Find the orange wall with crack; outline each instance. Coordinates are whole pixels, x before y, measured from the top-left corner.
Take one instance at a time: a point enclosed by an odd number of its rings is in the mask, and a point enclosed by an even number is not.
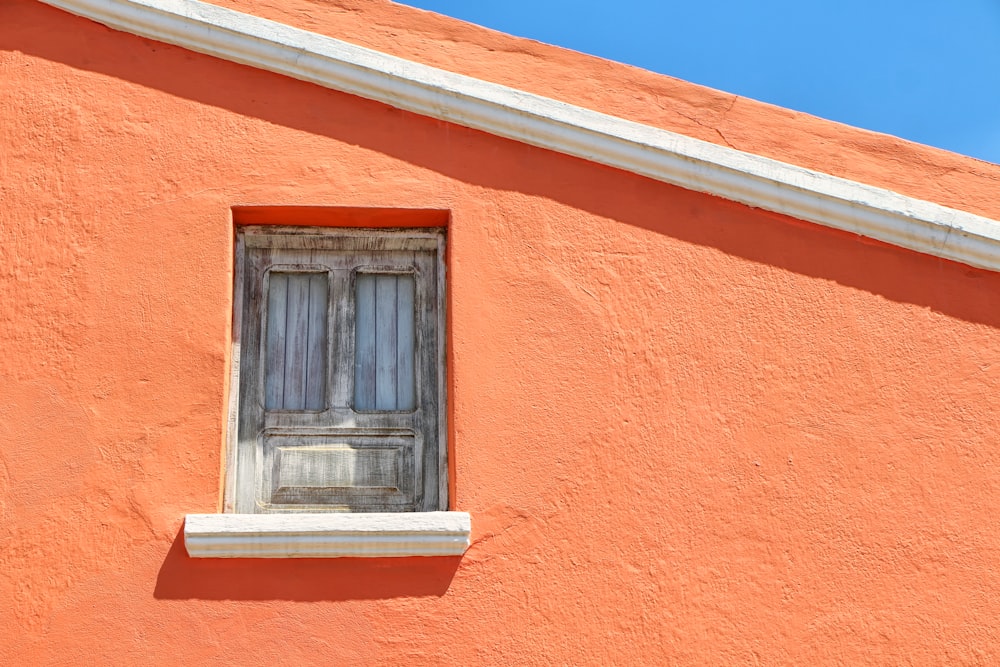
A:
[[[0,4],[0,283],[3,293],[0,405],[0,664],[614,664],[989,663],[1000,654],[994,620],[1000,613],[1000,530],[990,521],[1000,503],[995,428],[1000,418],[1000,276],[772,214],[105,28],[30,0]],[[204,562],[186,557],[179,531],[184,514],[218,509],[232,304],[233,206],[446,209],[448,219],[449,397],[454,507],[473,514],[473,545],[463,558]],[[1000,167],[795,113],[377,0],[229,2],[232,7],[430,64],[988,216],[1000,218]]]

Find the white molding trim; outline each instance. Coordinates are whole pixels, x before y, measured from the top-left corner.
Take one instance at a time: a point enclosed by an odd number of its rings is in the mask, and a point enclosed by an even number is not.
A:
[[[349,557],[461,556],[468,548],[471,530],[471,516],[464,512],[427,512],[423,513],[380,513],[198,514],[187,514],[184,527],[185,546],[189,556],[197,558],[314,558]]]
[[[618,118],[522,91],[430,67],[314,33],[195,0],[41,0],[46,3],[124,31],[378,101],[388,105],[631,172],[693,190],[876,239],[916,251],[991,270],[1000,270],[1000,222],[889,191]]]

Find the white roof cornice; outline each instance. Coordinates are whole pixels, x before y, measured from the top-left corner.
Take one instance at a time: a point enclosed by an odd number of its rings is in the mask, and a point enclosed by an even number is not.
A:
[[[991,270],[1000,270],[1000,223],[987,218],[830,175],[615,117],[508,87],[449,72],[250,15],[192,0],[41,0],[46,3],[113,28],[385,103],[398,108],[621,169],[686,188],[854,233],[924,253]]]

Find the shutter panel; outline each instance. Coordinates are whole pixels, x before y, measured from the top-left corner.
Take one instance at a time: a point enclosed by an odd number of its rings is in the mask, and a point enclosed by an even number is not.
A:
[[[295,273],[272,271],[269,276],[268,287],[265,356],[265,410],[321,410],[325,405],[328,338],[327,332],[328,310],[328,278],[326,273]]]
[[[356,410],[402,411],[415,409],[414,369],[415,346],[414,329],[414,305],[415,285],[413,275],[373,274],[359,274],[356,281],[355,357],[355,387],[354,406]]]
[[[428,511],[441,509],[442,425],[439,402],[442,378],[440,353],[441,253],[443,237],[439,231],[393,232],[377,230],[303,231],[250,228],[242,229],[244,291],[241,330],[240,404],[237,443],[236,512],[325,511]]]

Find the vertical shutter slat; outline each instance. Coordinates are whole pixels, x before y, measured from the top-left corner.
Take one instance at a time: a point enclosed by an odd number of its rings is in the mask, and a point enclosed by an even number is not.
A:
[[[375,368],[375,333],[376,329],[375,308],[375,275],[358,274],[356,281],[355,324],[355,410],[371,410],[375,408],[375,391],[376,387]]]
[[[226,480],[226,507],[238,512],[331,511],[434,511],[447,504],[442,396],[440,310],[443,299],[443,232],[431,239],[426,232],[240,229],[238,235],[236,312],[234,338],[240,345],[239,364],[234,364],[239,396],[231,439],[234,474]]]
[[[269,278],[265,359],[265,409],[280,409],[283,404],[285,369],[285,334],[286,312],[288,282],[286,274],[272,273]]]
[[[325,394],[327,374],[328,323],[329,284],[327,274],[311,274],[309,278],[309,299],[308,344],[306,360],[306,377],[305,410],[321,410],[325,408]]]
[[[414,367],[415,348],[414,321],[415,280],[413,275],[399,275],[397,279],[397,338],[396,361],[397,372],[396,393],[396,410],[411,410],[416,406]]]
[[[376,387],[375,410],[396,410],[396,326],[397,314],[396,291],[397,275],[378,275],[376,279],[376,342]]]
[[[269,279],[265,353],[265,410],[323,410],[326,402],[329,294],[328,273],[295,273],[273,271]]]
[[[362,274],[357,277],[356,298],[355,409],[364,411],[379,410],[413,410],[416,404],[415,393],[415,276],[408,274]]]
[[[285,378],[283,409],[290,410],[301,410],[305,408],[306,379],[306,363],[308,344],[309,302],[309,274],[289,274],[288,279],[288,293],[286,327]]]

